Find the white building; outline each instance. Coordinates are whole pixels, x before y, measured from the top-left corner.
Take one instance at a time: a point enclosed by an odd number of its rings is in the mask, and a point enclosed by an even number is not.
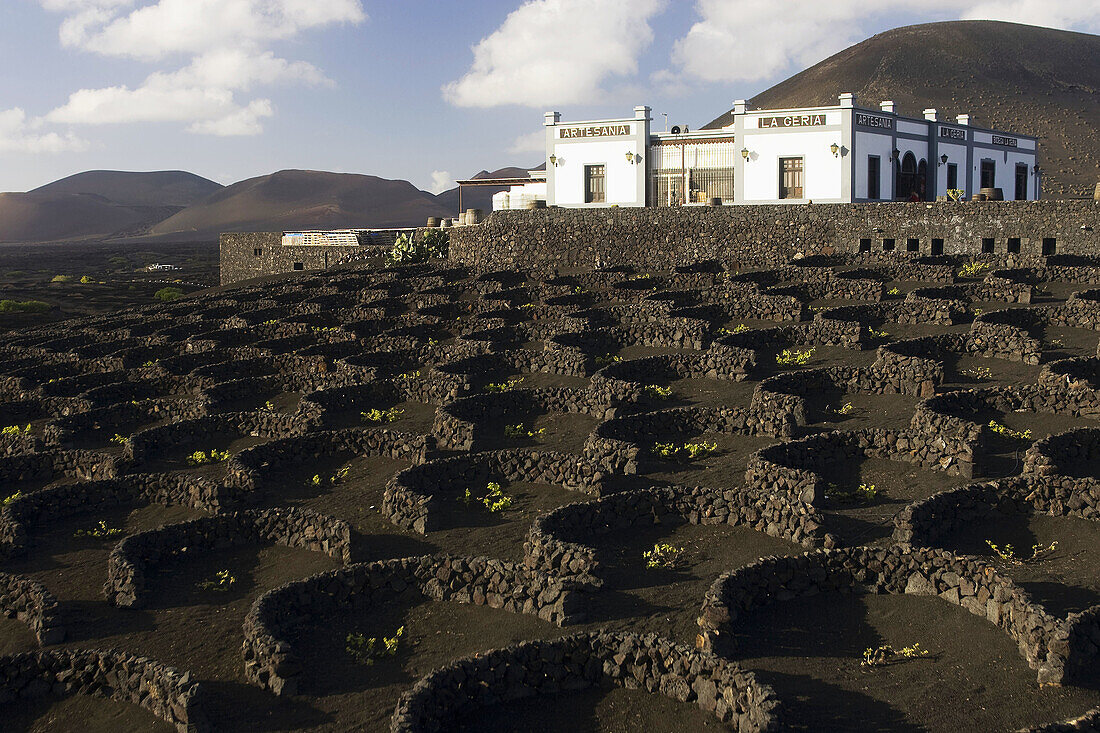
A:
[[[967,114],[950,121],[939,121],[936,109],[926,109],[921,119],[896,114],[893,102],[882,102],[877,109],[858,107],[853,94],[841,94],[837,106],[795,109],[751,110],[743,99],[734,103],[733,123],[721,129],[690,131],[674,126],[670,132],[652,131],[650,107],[638,106],[630,118],[563,123],[558,112],[546,113],[546,204],[566,207],[657,206],[717,203],[727,204],[840,203],[903,200],[934,200],[954,189],[969,200],[983,189],[1001,189],[1004,199],[1039,199],[1040,171],[1037,162],[1037,137],[973,127]]]

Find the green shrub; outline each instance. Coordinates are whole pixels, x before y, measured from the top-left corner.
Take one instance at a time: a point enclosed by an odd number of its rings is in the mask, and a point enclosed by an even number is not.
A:
[[[889,645],[885,645],[874,648],[868,648],[864,651],[861,666],[884,666],[894,663],[917,658],[927,657],[930,653],[921,647],[919,643],[915,643],[911,646],[895,649]]]
[[[79,282],[82,284],[90,284],[96,282],[90,277],[86,275],[81,277]]]
[[[397,655],[401,639],[404,635],[404,626],[400,626],[396,631],[393,637],[374,637],[367,637],[361,633],[349,633],[346,638],[346,652],[354,658],[358,663],[366,665],[373,665],[376,658],[392,657]]]
[[[509,438],[532,439],[545,434],[545,428],[533,429],[529,429],[522,423],[519,424],[505,425],[504,430],[504,435]]]
[[[47,311],[52,307],[50,304],[36,300],[20,301],[5,299],[0,301],[0,313],[39,313]]]
[[[198,584],[198,587],[203,590],[211,590],[221,592],[228,591],[236,583],[236,579],[228,569],[216,572],[213,579],[203,581]]]
[[[810,361],[814,353],[814,347],[807,350],[793,349],[788,348],[783,350],[780,354],[776,356],[776,362],[778,366],[804,365]]]
[[[23,497],[23,493],[20,491],[18,491],[13,494],[5,498],[0,502],[0,506],[7,506],[20,499]]]
[[[179,288],[171,287],[166,287],[159,290],[154,293],[155,298],[164,302],[170,302],[179,299],[184,294]]]
[[[495,513],[500,512],[510,507],[513,502],[512,498],[505,495],[499,483],[493,482],[488,482],[486,489],[487,492],[485,496],[479,498],[475,497],[470,489],[465,489],[464,502],[468,507],[471,503],[481,503],[491,513]]]
[[[376,423],[390,423],[400,419],[404,412],[404,410],[394,407],[383,410],[375,408],[368,411],[361,411],[360,415],[363,422]]]
[[[90,529],[84,530],[77,530],[74,534],[75,537],[91,537],[101,539],[112,537],[122,533],[123,530],[119,528],[109,528],[104,520],[100,520],[95,526]]]
[[[676,547],[667,543],[656,543],[652,550],[643,553],[643,557],[646,561],[646,565],[648,569],[672,569],[682,564],[684,549],[683,547]]]
[[[449,253],[449,244],[447,234],[441,230],[432,230],[422,232],[418,238],[416,235],[402,234],[398,236],[386,262],[391,265],[406,264],[412,264],[424,262],[431,258],[446,258]]]
[[[672,443],[654,443],[654,453],[662,458],[684,462],[696,459],[710,455],[717,451],[718,447],[717,443],[709,443],[705,442],[695,443],[686,443],[679,445]]]
[[[58,282],[63,283],[72,281],[72,276],[68,275],[56,275],[52,277],[51,282]]]
[[[19,425],[15,425],[7,426],[0,430],[0,434],[17,436],[30,433],[31,426],[28,422],[27,426],[21,428]]]
[[[208,454],[202,451],[195,451],[187,457],[188,464],[195,466],[227,461],[229,457],[228,451],[220,451],[216,449],[212,449]]]

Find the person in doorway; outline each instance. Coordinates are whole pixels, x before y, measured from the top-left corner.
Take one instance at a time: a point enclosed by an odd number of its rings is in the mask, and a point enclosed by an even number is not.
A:
[[[913,190],[910,194],[907,200],[910,202],[919,202],[921,199],[917,191]]]

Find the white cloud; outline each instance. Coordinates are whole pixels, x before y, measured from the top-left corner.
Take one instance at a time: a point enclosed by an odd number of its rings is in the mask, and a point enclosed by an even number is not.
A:
[[[258,134],[263,131],[258,119],[265,117],[269,117],[274,114],[271,102],[265,98],[251,101],[245,108],[240,108],[216,118],[202,121],[197,121],[188,126],[187,132],[220,136],[237,136]]]
[[[1054,28],[1092,32],[1100,32],[1100,4],[1095,0],[1015,0],[986,0],[969,7],[961,17],[968,19],[987,19],[1007,21]]]
[[[76,10],[62,23],[61,38],[64,45],[77,47],[106,55],[155,60],[173,54],[196,54],[227,47],[255,47],[291,38],[304,31],[340,23],[359,23],[366,19],[360,0],[164,0],[137,8],[119,16],[118,11],[133,2],[102,0],[83,2],[71,0],[43,0],[47,7],[60,5],[62,10]]]
[[[696,11],[701,18],[674,45],[672,57],[676,72],[657,72],[656,81],[666,83],[670,78],[708,82],[762,81],[791,70],[805,68],[866,37],[868,21],[902,12],[912,12],[912,3],[907,0],[878,0],[872,6],[861,0],[831,0],[813,3],[794,0],[696,0]],[[919,9],[927,20],[955,18],[1004,20],[1074,30],[1097,30],[1100,26],[1100,4],[1093,0],[984,0],[975,5],[969,0],[924,0]]]
[[[431,172],[431,180],[430,192],[434,194],[439,194],[455,186],[452,176],[448,171],[435,170]]]
[[[285,83],[333,86],[333,82],[311,63],[280,58],[265,46],[289,39],[305,31],[339,23],[360,23],[366,18],[360,0],[156,0],[38,0],[46,9],[65,14],[59,31],[63,45],[107,55],[155,61],[186,53],[190,62],[180,68],[154,71],[139,86],[116,85],[83,89],[71,93],[67,102],[45,115],[49,122],[75,124],[111,124],[141,122],[181,122],[189,133],[217,135],[254,135],[262,132],[261,120],[274,114],[272,102],[267,98],[238,99],[251,89]]]
[[[519,154],[531,152],[544,152],[546,147],[546,132],[542,130],[538,130],[515,138],[507,151],[513,154]]]
[[[443,86],[443,97],[453,105],[465,107],[488,107],[510,104],[538,107],[596,102],[606,95],[601,86],[610,76],[628,76],[636,73],[638,57],[654,38],[648,21],[665,8],[667,0],[530,0],[508,15],[498,29],[474,46],[474,63],[462,78]]]
[[[24,110],[20,108],[13,108],[6,110],[0,110],[0,153],[12,152],[21,153],[55,153],[84,150],[88,147],[87,142],[76,137],[72,133],[40,132],[42,120],[28,120]]]
[[[263,131],[259,119],[273,115],[272,103],[266,99],[256,99],[244,104],[236,102],[235,91],[246,91],[255,85],[269,85],[281,81],[297,81],[317,84],[330,83],[318,69],[304,62],[290,62],[277,58],[269,51],[253,56],[241,50],[221,50],[196,58],[189,66],[172,73],[153,73],[137,88],[122,86],[80,90],[71,94],[67,103],[49,113],[46,118],[51,122],[75,124],[111,124],[135,122],[188,122],[188,132],[217,135],[254,135]]]

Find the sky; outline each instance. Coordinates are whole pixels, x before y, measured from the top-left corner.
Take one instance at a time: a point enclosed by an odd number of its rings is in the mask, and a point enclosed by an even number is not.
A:
[[[82,170],[186,170],[225,184],[291,167],[408,179],[421,189],[438,192],[483,169],[543,162],[543,112],[556,109],[568,121],[632,116],[635,104],[651,105],[656,127],[680,123],[695,129],[728,110],[733,99],[750,97],[794,73],[878,32],[913,23],[961,19],[1002,20],[1100,34],[1100,0],[660,0],[278,0],[0,0],[0,191],[25,191]]]

